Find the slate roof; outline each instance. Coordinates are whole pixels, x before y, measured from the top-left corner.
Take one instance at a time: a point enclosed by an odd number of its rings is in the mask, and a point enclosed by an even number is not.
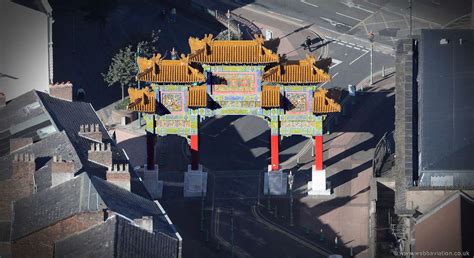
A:
[[[80,170],[82,167],[79,157],[74,147],[64,132],[56,132],[40,141],[33,143],[33,144],[16,151],[10,154],[0,157],[0,180],[10,178],[12,172],[10,168],[10,164],[15,153],[30,153],[35,154],[36,160],[39,161],[43,159],[49,160],[52,155],[57,154],[61,154],[63,158],[68,161],[73,161],[75,166],[76,171]],[[51,186],[51,181],[41,173],[35,172],[35,180],[40,184]],[[37,162],[37,170],[42,168],[46,163]]]
[[[135,227],[117,224],[115,230],[119,230],[113,234],[109,234],[111,229],[106,227],[99,227],[91,231],[98,241],[82,241],[84,235],[79,234],[74,236],[66,241],[77,241],[71,246],[89,246],[83,248],[90,249],[99,242],[115,240],[120,246],[120,250],[125,254],[132,254],[145,247],[153,249],[149,252],[160,252],[168,250],[167,248],[175,248],[177,239],[175,227],[167,222],[163,214],[156,203],[99,178],[94,176],[90,176],[85,172],[75,178],[31,196],[19,200],[14,203],[14,216],[12,220],[11,240],[15,240],[47,227],[76,214],[90,211],[92,212],[102,210],[106,208],[130,221],[147,216],[153,216],[153,227],[154,235],[146,236],[145,231]],[[103,250],[96,251],[106,253],[110,251],[107,247],[102,246]],[[140,243],[140,238],[149,241],[148,245],[144,243]],[[155,244],[164,242],[166,246],[162,248]],[[156,234],[160,236],[160,240],[153,239]],[[74,250],[63,250],[62,252],[74,252]],[[132,257],[129,255],[125,255],[122,257]]]
[[[0,109],[0,116],[2,119],[2,123],[0,123],[0,156],[6,155],[10,152],[9,147],[9,140],[12,138],[17,138],[32,137],[34,142],[39,140],[56,131],[56,130],[51,120],[40,103],[36,91],[30,91],[8,102],[6,106]]]
[[[144,216],[154,216],[153,224],[154,226],[154,231],[166,233],[172,237],[175,237],[176,230],[168,224],[165,218],[165,214],[163,214],[154,201],[142,197],[136,194],[134,194],[122,188],[96,177],[92,177],[92,181],[95,187],[109,209],[130,219],[138,219]]]
[[[99,124],[99,129],[102,133],[102,138],[104,143],[111,143],[113,163],[118,164],[127,164],[128,160],[122,149],[117,147],[109,135],[91,104],[84,102],[72,102],[59,99],[52,97],[45,93],[37,92],[38,95],[45,109],[49,114],[59,130],[64,130],[75,149],[83,166],[79,173],[86,171],[90,174],[105,179],[106,168],[100,165],[88,161],[88,152],[91,141],[79,135],[80,125],[87,124]],[[148,193],[141,182],[138,180],[138,176],[133,172],[131,174],[131,191],[142,196],[149,197]]]
[[[52,97],[45,93],[37,92],[45,108],[57,126],[59,130],[64,130],[77,152],[81,161],[84,166],[83,169],[89,172],[95,171],[97,167],[88,162],[87,153],[90,147],[90,140],[84,138],[79,135],[80,125],[87,124],[99,124],[99,128],[102,133],[103,142],[106,143],[114,143],[113,142],[96,113],[91,104],[84,102],[72,102],[59,99]],[[127,161],[126,157],[121,149],[112,144],[113,160],[118,163],[126,163]]]
[[[428,172],[433,176],[455,175],[454,185],[474,186],[474,160],[472,156],[474,149],[474,135],[471,130],[474,126],[474,117],[472,113],[474,109],[474,103],[472,99],[474,88],[472,84],[474,80],[474,48],[472,44],[474,40],[474,30],[422,30],[420,44],[419,106],[419,121],[418,134],[420,155],[419,169],[420,174]],[[439,44],[442,39],[447,40],[446,44]],[[423,179],[429,181],[430,177],[426,175]]]
[[[83,173],[75,178],[51,188],[14,202],[14,210],[12,222],[11,240],[15,240],[65,219],[75,214],[88,211],[96,211],[100,209],[104,206],[103,202],[94,187],[93,188],[87,174]]]
[[[131,225],[130,221],[118,216],[113,216],[104,223],[82,232],[63,239],[55,243],[55,257],[177,257],[177,240],[169,237],[160,233],[156,234],[152,234],[135,226]]]

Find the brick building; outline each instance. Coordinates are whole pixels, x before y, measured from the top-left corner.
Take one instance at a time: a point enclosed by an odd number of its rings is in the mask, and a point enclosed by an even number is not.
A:
[[[27,256],[52,257],[55,241],[71,236],[68,241],[75,241],[81,237],[80,232],[90,229],[98,235],[103,230],[107,231],[107,227],[92,228],[102,224],[109,219],[115,221],[120,230],[132,231],[140,239],[149,239],[149,250],[142,253],[143,257],[175,257],[180,255],[181,239],[159,204],[149,200],[150,196],[133,170],[123,149],[117,147],[90,104],[82,102],[72,102],[72,91],[68,90],[69,84],[58,84],[65,86],[49,94],[37,91],[30,91],[7,103],[4,107],[0,107],[0,115],[5,118],[0,126],[0,223],[0,257],[22,257]],[[120,241],[128,254],[137,249],[129,248],[123,238],[111,238],[110,241]],[[87,243],[81,243],[84,252],[92,247]],[[146,230],[134,230],[141,226]]]

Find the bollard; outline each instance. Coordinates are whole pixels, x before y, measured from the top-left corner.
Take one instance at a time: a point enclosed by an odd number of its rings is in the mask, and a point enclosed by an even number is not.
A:
[[[382,78],[385,78],[385,69],[383,65],[382,68]]]
[[[335,247],[337,250],[338,246],[338,240],[336,235],[335,240]]]
[[[321,227],[320,232],[320,240],[321,242],[324,241],[323,229]]]

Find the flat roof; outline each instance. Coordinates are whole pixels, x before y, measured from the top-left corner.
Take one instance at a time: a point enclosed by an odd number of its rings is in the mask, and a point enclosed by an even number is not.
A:
[[[422,30],[419,46],[420,61],[419,66],[420,70],[418,94],[418,110],[419,174],[426,172],[447,174],[460,173],[472,177],[474,173],[474,66],[474,30]]]

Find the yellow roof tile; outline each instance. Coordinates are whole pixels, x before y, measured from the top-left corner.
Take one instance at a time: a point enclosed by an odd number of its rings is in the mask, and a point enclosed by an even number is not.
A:
[[[272,86],[264,85],[262,91],[261,102],[261,106],[264,108],[276,108],[280,107],[280,99],[281,101],[280,92],[280,87],[276,86]]]
[[[191,51],[189,58],[191,62],[210,64],[267,64],[279,62],[279,56],[275,53],[263,46],[264,40],[261,35],[255,35],[255,40],[213,40],[213,34],[205,35],[203,39],[189,37],[189,43]]]
[[[130,103],[127,108],[129,110],[147,113],[155,113],[156,108],[155,93],[150,91],[149,87],[146,87],[142,89],[131,88],[131,86],[128,90],[129,95],[130,99]]]
[[[313,104],[313,113],[319,113],[317,114],[336,112],[340,112],[341,110],[341,106],[332,99],[326,96],[326,95],[328,91],[322,87],[314,93]]]
[[[137,61],[139,68],[139,73],[137,76],[137,80],[141,81],[161,83],[179,83],[202,82],[205,80],[204,75],[194,68],[190,66],[188,57],[181,55],[181,59],[175,60],[162,60],[160,54],[156,54],[150,59],[139,57]]]
[[[266,71],[263,76],[263,81],[267,82],[289,84],[297,84],[318,83],[325,82],[330,80],[330,75],[315,66],[315,59],[313,56],[307,55],[306,58],[298,61],[289,61],[285,64],[275,66]]]
[[[207,107],[207,89],[205,85],[201,85],[203,86],[191,86],[189,89],[188,107],[196,107],[202,108]]]

